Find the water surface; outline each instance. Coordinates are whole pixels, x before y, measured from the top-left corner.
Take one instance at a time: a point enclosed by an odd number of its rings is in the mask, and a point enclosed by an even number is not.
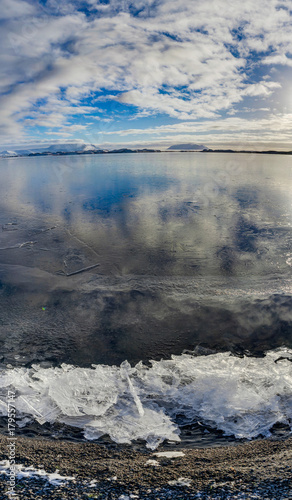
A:
[[[290,156],[237,154],[162,153],[158,154],[129,154],[2,159],[0,163],[1,176],[0,195],[0,294],[0,340],[2,363],[16,365],[42,361],[65,362],[87,367],[92,363],[119,364],[126,359],[132,364],[142,360],[167,358],[198,346],[216,351],[248,352],[259,355],[265,350],[284,345],[292,347],[291,325],[292,317],[291,283],[292,163]],[[97,264],[94,268],[75,274],[71,274]]]

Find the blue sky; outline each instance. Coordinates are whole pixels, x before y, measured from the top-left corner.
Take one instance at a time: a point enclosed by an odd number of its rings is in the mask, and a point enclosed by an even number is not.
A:
[[[0,144],[2,149],[15,146],[81,141],[110,149],[118,146],[166,148],[172,144],[190,142],[215,147],[266,149],[272,148],[292,149],[292,53],[291,0],[131,0],[43,1],[0,0]]]

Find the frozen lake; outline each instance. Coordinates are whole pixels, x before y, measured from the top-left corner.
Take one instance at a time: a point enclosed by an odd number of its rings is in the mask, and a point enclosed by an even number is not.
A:
[[[292,263],[292,159],[288,156],[239,154],[160,153],[18,158],[1,160],[0,209],[0,277],[1,281],[0,322],[2,364],[25,365],[38,361],[65,362],[87,367],[92,363],[119,364],[126,359],[132,364],[142,360],[167,358],[199,346],[216,350],[240,353],[247,349],[254,354],[283,345],[292,347],[291,323],[292,319],[291,279]]]

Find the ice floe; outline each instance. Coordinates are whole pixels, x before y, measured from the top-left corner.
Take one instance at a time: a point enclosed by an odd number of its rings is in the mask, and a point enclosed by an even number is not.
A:
[[[125,361],[121,366],[94,365],[91,369],[70,365],[46,368],[34,364],[31,368],[22,367],[5,369],[0,372],[0,384],[1,390],[0,415],[7,415],[5,391],[12,390],[16,392],[15,403],[18,424],[23,427],[32,418],[42,424],[46,422],[60,422],[83,429],[85,438],[93,440],[107,433],[116,443],[127,443],[139,439],[145,440],[148,447],[154,450],[163,440],[180,441],[177,417],[185,424],[199,421],[205,425],[222,430],[225,434],[243,438],[251,438],[261,435],[268,436],[273,425],[280,422],[291,426],[292,412],[292,350],[283,348],[268,352],[264,358],[247,357],[236,357],[227,352],[200,356],[184,354],[168,360],[154,361],[149,368],[141,362],[134,367]]]

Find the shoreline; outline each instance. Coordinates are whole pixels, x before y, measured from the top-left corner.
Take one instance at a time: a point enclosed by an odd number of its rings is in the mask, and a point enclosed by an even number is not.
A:
[[[135,149],[122,148],[117,150],[100,150],[78,151],[69,151],[48,152],[48,151],[25,154],[6,156],[0,156],[1,159],[26,158],[64,156],[79,156],[120,154],[136,154],[171,153],[212,153],[235,154],[256,154],[265,155],[263,154],[272,155],[292,155],[292,151],[264,150],[244,150],[218,149],[191,150],[193,149],[181,150],[178,149],[170,150]]]
[[[43,469],[48,473],[53,473],[57,470],[61,476],[69,476],[74,478],[58,485],[49,483],[46,479],[39,477],[17,479],[15,490],[19,499],[46,498],[66,499],[81,498],[117,499],[126,500],[133,498],[145,499],[184,498],[260,498],[283,499],[292,498],[292,436],[284,440],[264,439],[236,445],[207,448],[179,449],[177,453],[183,455],[177,457],[157,456],[158,450],[154,451],[137,449],[133,446],[103,445],[87,442],[54,441],[36,438],[19,437],[16,441],[16,463],[36,469]],[[7,460],[7,437],[0,434],[0,461]],[[7,479],[2,470],[0,486],[0,499],[7,498]]]

